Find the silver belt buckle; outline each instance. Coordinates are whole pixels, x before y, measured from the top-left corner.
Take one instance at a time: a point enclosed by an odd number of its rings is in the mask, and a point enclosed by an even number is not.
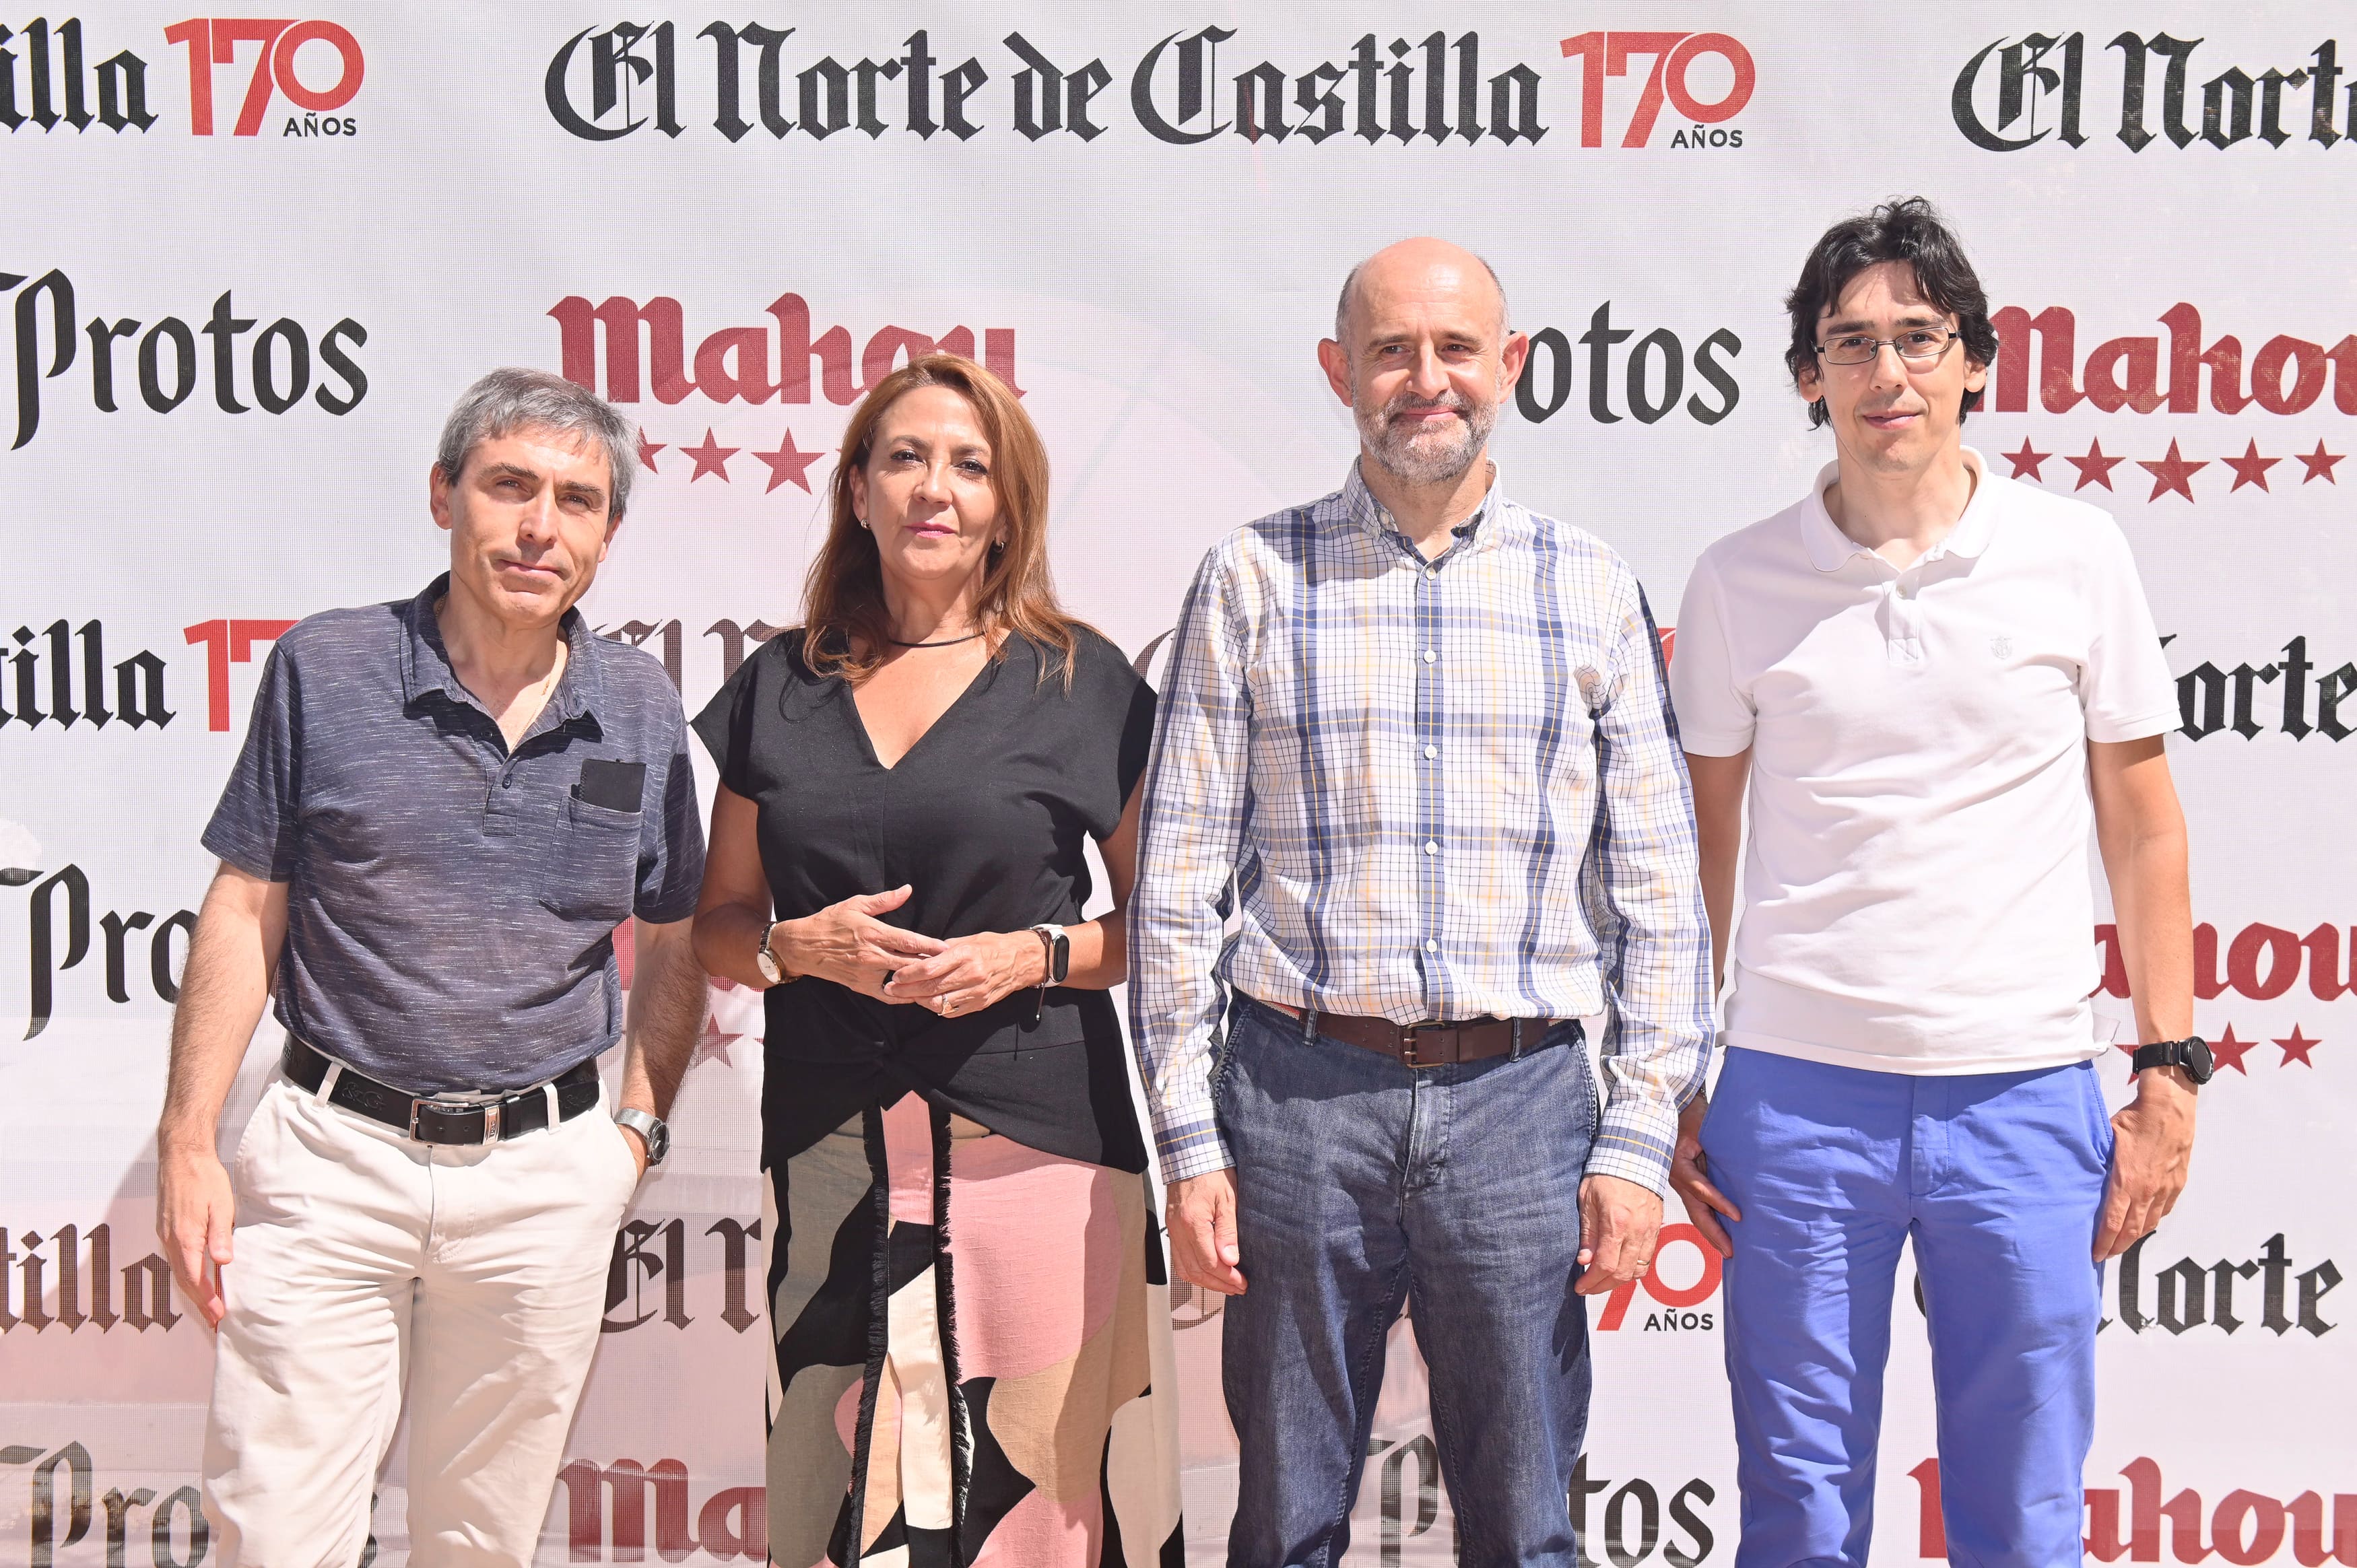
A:
[[[426,1097],[413,1099],[407,1133],[414,1140],[449,1146],[467,1146],[457,1141],[427,1137],[419,1131],[421,1115],[429,1111],[444,1116],[457,1117],[474,1112],[481,1112],[483,1135],[479,1142],[487,1144],[500,1139],[500,1101],[453,1101]]]

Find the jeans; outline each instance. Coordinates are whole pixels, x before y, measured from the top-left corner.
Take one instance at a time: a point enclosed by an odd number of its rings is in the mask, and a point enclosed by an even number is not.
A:
[[[1248,1289],[1225,1308],[1223,1391],[1241,1448],[1239,1499],[1228,1545],[1230,1568],[1331,1568],[1342,1559],[1383,1367],[1386,1331],[1406,1300],[1428,1373],[1434,1435],[1464,1565],[1574,1565],[1577,1555],[1566,1496],[1584,1435],[1590,1386],[1585,1302],[1576,1294],[1579,1187],[1598,1114],[1596,1093],[1577,1024],[1565,1024],[1520,1057],[1417,1069],[1355,1046],[1311,1035],[1285,1014],[1241,998],[1213,1090],[1221,1128],[1236,1160],[1239,1250]]]
[[[2095,1339],[2103,1274],[2091,1254],[2112,1152],[2112,1133],[2093,1063],[2013,1073],[1923,1077],[1859,1069],[1731,1048],[1701,1134],[1712,1179],[1742,1212],[1725,1273],[1727,1365],[1733,1393],[1742,1522],[1735,1568],[1867,1563],[1895,1276],[1900,1246],[1911,1238],[1929,1323],[1945,1529],[1951,1562],[1989,1568],[2075,1568],[2082,1561],[2083,1466],[2093,1438]]]

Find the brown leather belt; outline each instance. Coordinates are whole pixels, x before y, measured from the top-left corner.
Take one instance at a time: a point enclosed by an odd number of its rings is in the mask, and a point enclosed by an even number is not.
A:
[[[1486,1059],[1539,1048],[1559,1020],[1489,1018],[1404,1026],[1381,1018],[1318,1012],[1314,1019],[1317,1031],[1322,1036],[1390,1057],[1413,1069]],[[1283,1004],[1261,1004],[1297,1020],[1302,1016],[1300,1010]]]

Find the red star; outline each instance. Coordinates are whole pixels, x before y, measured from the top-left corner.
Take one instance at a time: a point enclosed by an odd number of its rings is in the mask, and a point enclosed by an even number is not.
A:
[[[2321,1043],[2320,1039],[2305,1037],[2297,1023],[2292,1035],[2287,1038],[2277,1038],[2273,1041],[2283,1052],[2283,1059],[2279,1066],[2287,1067],[2296,1060],[2302,1066],[2314,1067],[2309,1052]]]
[[[666,447],[666,444],[651,443],[642,429],[639,432],[638,446],[638,456],[643,467],[650,471],[659,471],[654,461],[654,455]]]
[[[2306,483],[2320,478],[2338,485],[2332,467],[2345,456],[2328,454],[2320,439],[2314,454],[2294,456],[2308,468],[2302,483]]]
[[[2232,1068],[2248,1078],[2248,1069],[2244,1064],[2244,1057],[2259,1042],[2255,1040],[2240,1041],[2235,1038],[2230,1022],[2222,1038],[2210,1043],[2216,1069]]]
[[[780,447],[774,452],[755,451],[752,455],[770,467],[771,478],[763,493],[772,491],[784,482],[792,482],[809,493],[813,489],[805,476],[806,467],[824,454],[821,452],[802,452],[795,447],[789,429],[785,434]]]
[[[679,448],[683,455],[690,456],[694,466],[690,478],[691,483],[709,473],[721,478],[724,483],[729,481],[725,467],[726,459],[742,449],[717,446],[712,430],[708,427],[702,446],[683,446]]]
[[[2187,461],[2180,456],[2178,441],[2173,439],[2164,459],[2154,461],[2138,460],[2136,465],[2154,475],[2156,483],[2147,500],[2158,500],[2163,494],[2175,491],[2190,501],[2193,500],[2189,483],[2190,476],[2200,468],[2208,466],[2207,461]]]
[[[2019,478],[2026,473],[2031,479],[2043,483],[2039,466],[2052,454],[2035,452],[2026,435],[2022,446],[2018,452],[2000,454],[2013,465],[2011,478]]]
[[[2266,470],[2283,460],[2261,457],[2255,451],[2255,443],[2254,439],[2247,444],[2245,453],[2242,457],[2227,456],[2221,460],[2233,469],[2237,477],[2231,490],[2238,490],[2247,484],[2255,484],[2264,491],[2270,489],[2266,476]]]
[[[2079,469],[2079,478],[2073,489],[2083,489],[2091,483],[2100,484],[2107,489],[2113,489],[2109,476],[2111,469],[2126,459],[2119,457],[2109,457],[2103,455],[2099,439],[2091,441],[2090,451],[2085,457],[2071,457],[2066,455],[2064,459]]]

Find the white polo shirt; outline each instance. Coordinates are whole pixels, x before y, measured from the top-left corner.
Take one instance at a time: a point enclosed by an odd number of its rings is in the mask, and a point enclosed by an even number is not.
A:
[[[2088,846],[2093,821],[2084,745],[2158,736],[2179,723],[2175,693],[2126,539],[2106,512],[1992,474],[1976,451],[1964,450],[1978,484],[1960,523],[1941,545],[1902,572],[1840,532],[1823,503],[1838,465],[1825,467],[1805,500],[1709,546],[1691,575],[1675,633],[1670,679],[1684,749],[1706,757],[1751,752],[1749,839],[1723,1038],[1728,1044],[1849,1067],[1918,1075],[2013,1071],[2074,1062],[2101,1054],[2088,998],[2099,983]]]

